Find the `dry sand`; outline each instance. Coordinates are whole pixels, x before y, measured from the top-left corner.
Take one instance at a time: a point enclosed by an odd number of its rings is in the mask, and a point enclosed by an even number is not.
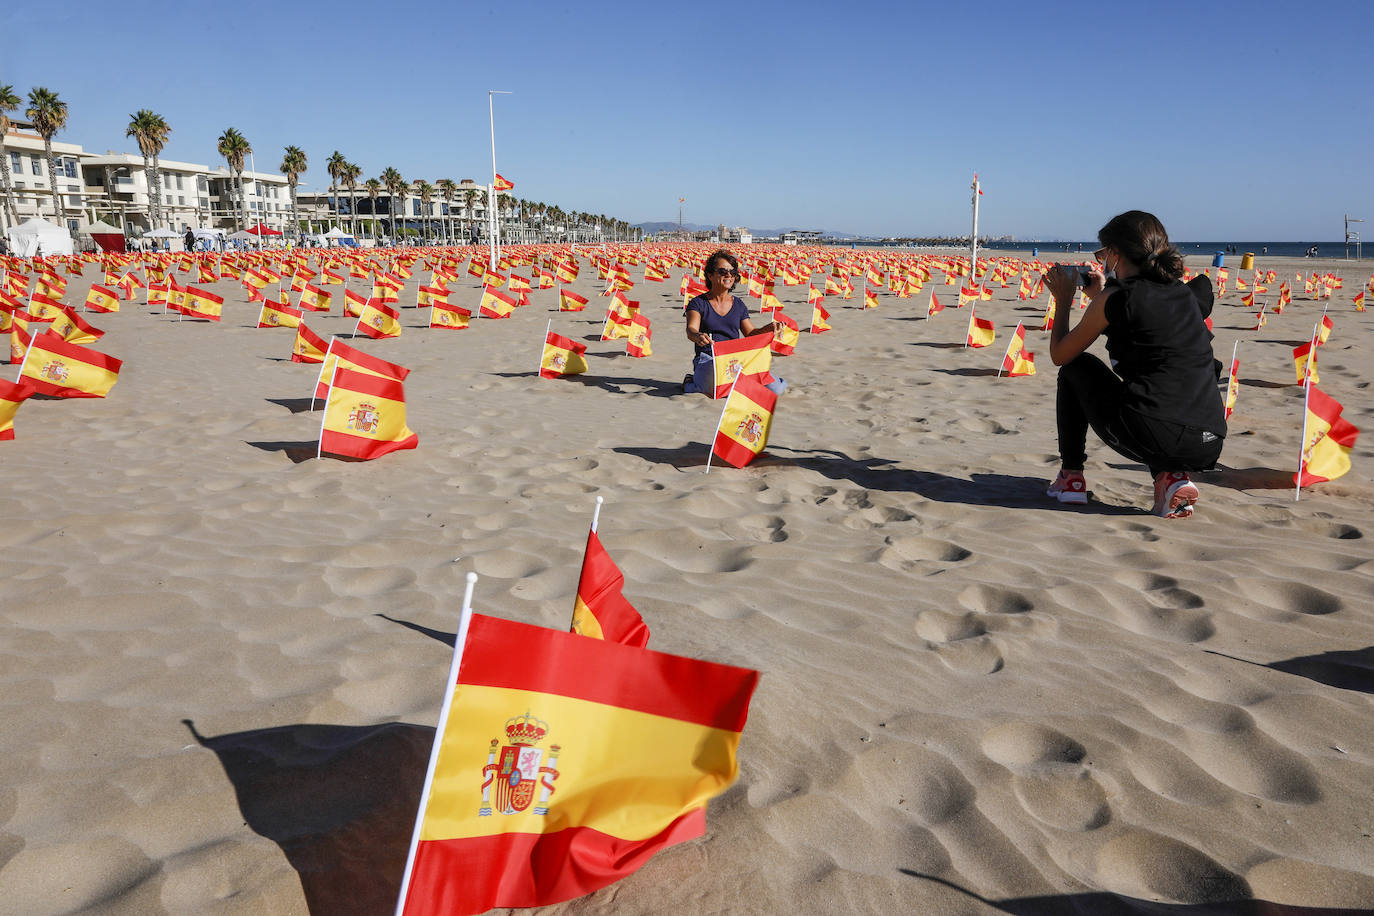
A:
[[[1289,351],[1309,335],[1319,307],[1301,298],[1258,334],[1234,292],[1216,309],[1218,357],[1239,337],[1242,385],[1220,471],[1201,476],[1198,518],[1168,522],[1149,516],[1149,476],[1089,437],[1090,507],[1062,509],[1042,496],[1055,470],[1054,378],[1040,330],[1027,336],[1042,363],[1036,378],[992,378],[1018,317],[1038,328],[1043,304],[1016,304],[1014,286],[978,310],[998,320],[996,345],[964,350],[965,312],[923,319],[927,293],[868,312],[828,299],[834,332],[802,341],[774,370],[788,379],[767,456],[748,469],[701,472],[720,404],[675,393],[689,360],[676,282],[635,286],[655,327],[654,356],[638,361],[599,341],[598,286],[585,277],[573,288],[594,298],[582,316],[557,315],[555,290],[505,321],[476,320],[467,332],[421,330],[425,313],[406,310],[404,337],[361,346],[413,370],[405,389],[420,448],[367,463],[292,460],[318,434],[319,414],[304,411],[317,368],[288,362],[292,331],[253,329],[256,308],[228,281],[224,323],[175,322],[140,305],[87,319],[109,332],[96,348],[126,360],[108,400],[32,401],[19,411],[16,442],[2,443],[0,624],[0,914],[389,914],[399,878],[450,655],[464,573],[479,572],[477,610],[552,627],[566,627],[594,496],[607,497],[600,530],[661,650],[757,668],[763,675],[740,750],[740,781],[710,807],[708,836],[663,853],[626,881],[556,909],[569,913],[1112,913],[1159,902],[1264,901],[1322,907],[1374,906],[1374,415],[1368,395],[1372,319],[1349,306],[1369,270],[1323,261],[1346,276],[1320,366],[1323,387],[1364,431],[1350,475],[1292,498],[1302,406]],[[590,373],[573,381],[536,378],[539,343],[549,315],[557,331],[589,342]],[[805,286],[778,292],[806,328]],[[1260,259],[1288,277],[1314,262]],[[97,272],[89,267],[65,299],[78,304]],[[458,303],[476,307],[476,285],[464,276]],[[342,333],[338,312],[311,327]]]

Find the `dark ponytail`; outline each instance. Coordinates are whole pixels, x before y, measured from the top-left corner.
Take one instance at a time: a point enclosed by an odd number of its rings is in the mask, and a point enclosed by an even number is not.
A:
[[[1165,229],[1157,217],[1144,211],[1132,210],[1113,217],[1098,233],[1099,244],[1114,249],[1137,266],[1141,275],[1156,282],[1169,282],[1181,279],[1185,267],[1182,254],[1169,240]]]

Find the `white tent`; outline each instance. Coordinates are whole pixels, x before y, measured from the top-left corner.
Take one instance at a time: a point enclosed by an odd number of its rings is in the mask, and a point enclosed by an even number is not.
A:
[[[143,238],[164,239],[168,239],[181,238],[181,235],[169,229],[159,227],[144,233]]]
[[[124,230],[120,228],[101,221],[97,221],[86,228],[84,231],[91,235],[100,234],[123,234]]]
[[[332,239],[353,238],[352,234],[343,231],[337,227],[333,227],[329,232],[324,234],[323,238]]]
[[[23,257],[62,255],[69,255],[74,252],[73,241],[67,230],[40,218],[33,218],[17,226],[9,228],[6,232],[11,250],[16,256]]]

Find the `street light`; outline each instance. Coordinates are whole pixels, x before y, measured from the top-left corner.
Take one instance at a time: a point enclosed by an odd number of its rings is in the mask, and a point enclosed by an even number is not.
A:
[[[496,206],[496,187],[497,177],[494,132],[494,105],[493,98],[495,94],[513,94],[513,91],[499,90],[489,90],[489,116],[491,136],[491,147],[493,176],[488,195],[488,214],[491,221],[491,243],[490,266],[491,270],[495,271],[499,255],[499,218]]]

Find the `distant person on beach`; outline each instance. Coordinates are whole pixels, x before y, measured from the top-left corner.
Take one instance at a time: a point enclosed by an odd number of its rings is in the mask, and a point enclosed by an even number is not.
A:
[[[184,239],[184,249],[189,252],[195,250],[196,239],[193,231],[188,226]]]
[[[1199,495],[1187,472],[1212,469],[1220,456],[1226,432],[1223,403],[1218,391],[1211,337],[1202,319],[1211,307],[1211,284],[1183,284],[1184,261],[1156,216],[1139,210],[1118,214],[1099,231],[1095,258],[1102,267],[1091,267],[1082,284],[1090,304],[1070,330],[1070,319],[1078,281],[1076,268],[1056,265],[1044,276],[1056,302],[1049,354],[1059,370],[1056,409],[1061,469],[1046,494],[1062,503],[1085,504],[1089,492],[1084,476],[1087,431],[1090,426],[1107,445],[1127,458],[1146,464],[1154,480],[1153,514],[1166,518],[1190,518]],[[1112,369],[1085,350],[1104,334]]]
[[[716,387],[711,343],[749,336],[774,333],[775,323],[755,328],[744,302],[732,292],[740,277],[738,260],[726,250],[720,248],[706,259],[705,272],[709,288],[706,294],[694,298],[686,306],[686,336],[696,347],[692,370],[683,380],[684,393],[713,393]],[[786,388],[785,381],[778,379],[767,387],[780,395]]]

